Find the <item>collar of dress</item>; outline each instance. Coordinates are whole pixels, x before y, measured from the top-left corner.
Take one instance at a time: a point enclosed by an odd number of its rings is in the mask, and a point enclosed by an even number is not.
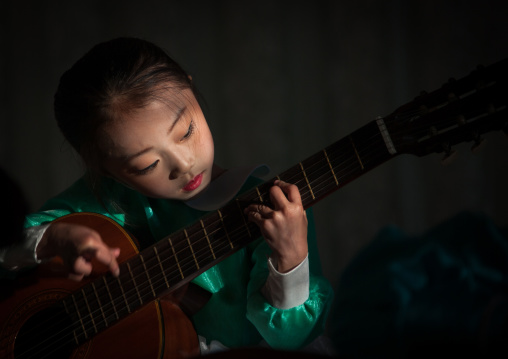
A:
[[[261,178],[267,175],[270,171],[269,166],[263,165],[259,165],[247,166],[234,168],[226,171],[213,181],[210,184],[203,192],[194,198],[184,202],[188,206],[195,209],[203,211],[210,211],[220,209],[236,196],[241,188],[249,177],[252,176]]]

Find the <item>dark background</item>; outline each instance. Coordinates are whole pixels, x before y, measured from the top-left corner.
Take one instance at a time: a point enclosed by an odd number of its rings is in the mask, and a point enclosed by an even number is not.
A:
[[[508,56],[508,1],[369,0],[349,1],[165,1],[145,0],[97,1],[2,1],[0,7],[1,25],[0,40],[0,163],[24,189],[33,210],[71,183],[82,173],[79,161],[59,133],[52,114],[52,99],[60,75],[94,44],[118,36],[137,36],[153,41],[164,48],[189,71],[207,102],[206,112],[216,143],[216,162],[226,167],[249,163],[269,163],[275,175],[379,116],[387,115],[425,90],[434,90],[451,77],[463,77],[480,64],[489,65]],[[486,135],[487,143],[481,154],[473,155],[466,144],[457,146],[458,158],[450,166],[441,166],[439,154],[425,157],[400,156],[353,182],[315,206],[320,251],[326,276],[335,284],[345,265],[386,224],[396,224],[410,233],[419,233],[463,210],[483,210],[501,225],[507,226],[508,142],[501,132]]]

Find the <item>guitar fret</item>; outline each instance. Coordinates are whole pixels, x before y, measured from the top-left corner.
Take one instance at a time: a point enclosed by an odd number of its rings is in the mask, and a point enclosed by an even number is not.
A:
[[[155,299],[156,295],[154,288],[152,284],[151,278],[149,274],[146,266],[145,261],[142,255],[143,254],[139,254],[140,259],[147,277],[151,290],[154,297]]]
[[[110,289],[107,283],[106,278],[107,277],[102,277],[103,281],[104,284],[112,305],[114,312],[115,315],[117,320],[119,319],[119,317],[116,306],[115,305],[112,294],[111,295]]]
[[[198,270],[200,267],[196,258],[194,250],[190,241],[190,239],[188,233],[186,229],[184,229],[184,233],[193,257],[194,261]]]
[[[241,216],[243,223],[247,230],[249,237],[252,238],[252,235],[249,228],[245,218],[245,215],[243,215],[243,211],[239,201],[237,197],[236,202],[236,203],[241,214]]]
[[[89,314],[93,327],[96,334],[98,332],[97,328],[89,303],[87,299],[87,297],[84,291],[84,289],[81,289],[81,292],[85,302],[87,308],[90,315]]]
[[[161,262],[157,248],[154,245],[153,249],[155,253],[157,260],[161,269],[161,271],[163,275],[167,288],[170,288],[170,284],[169,283],[164,269]]]
[[[131,310],[125,294],[125,292],[121,283],[119,277],[117,277],[118,285],[119,283],[119,289],[120,287],[122,297],[127,307],[128,313],[131,313]]]
[[[167,239],[169,243],[171,248],[177,265],[181,275],[182,279],[186,278],[185,277],[184,275],[181,267],[177,257],[176,252],[173,245],[171,240],[169,236]]]
[[[217,210],[217,212],[221,221],[222,226],[224,229],[226,236],[230,245],[233,250],[234,248],[234,246],[231,240],[227,230],[225,226],[224,220],[222,214],[220,210]]]
[[[133,283],[138,297],[141,304],[143,304],[143,301],[141,297],[140,293],[138,289],[138,286],[135,280],[135,278],[131,269],[129,262],[126,263]]]
[[[260,192],[258,187],[256,185],[255,189],[259,198],[261,203],[262,203],[264,202],[262,196],[262,194]]]
[[[79,311],[77,303],[75,298],[74,295],[71,295],[71,297],[73,301],[74,306],[76,310],[77,316],[78,314],[78,319],[80,323],[83,330],[84,335],[86,339],[88,339],[88,335],[85,328],[84,323],[82,319],[81,314]]]
[[[211,245],[211,242],[209,238],[208,234],[204,225],[203,220],[200,220],[201,225],[204,235],[205,233],[205,238],[207,239],[208,245],[212,254],[213,259],[215,260],[216,258],[215,254]]]
[[[91,284],[97,301],[99,306],[100,311],[104,321],[106,327],[108,326],[108,322],[104,312],[103,309],[99,296],[95,285],[93,281]]]
[[[358,152],[356,147],[351,136],[349,136],[350,142],[353,148],[357,158],[362,170],[364,170],[364,166]]]
[[[379,116],[376,120],[376,122],[379,128],[379,130],[382,136],[388,151],[391,155],[393,155],[397,153],[395,147],[388,131],[385,123],[383,118]]]
[[[333,168],[325,148],[323,151],[324,154],[329,167],[334,179],[337,186],[339,186],[339,182],[333,169]]]
[[[300,161],[299,165],[303,174],[311,195],[313,200],[315,199],[315,196],[311,187],[310,183],[308,179],[302,163]]]
[[[64,311],[69,315],[71,314],[69,310],[68,306],[65,299],[62,302],[64,307]],[[74,341],[79,345],[79,341],[76,332],[76,330],[73,330]]]
[[[78,343],[79,345],[79,340],[77,336],[76,330],[73,330],[73,333],[74,339],[77,345]]]

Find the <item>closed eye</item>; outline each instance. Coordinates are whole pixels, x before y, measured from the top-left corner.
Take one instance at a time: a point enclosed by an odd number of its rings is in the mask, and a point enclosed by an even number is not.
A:
[[[143,169],[140,170],[134,169],[131,171],[136,175],[144,175],[152,171],[158,165],[159,161],[160,160],[156,160],[156,161],[147,167]]]
[[[188,130],[185,135],[184,135],[182,139],[184,139],[188,138],[193,134],[195,129],[195,125],[193,120],[192,119],[189,125]]]

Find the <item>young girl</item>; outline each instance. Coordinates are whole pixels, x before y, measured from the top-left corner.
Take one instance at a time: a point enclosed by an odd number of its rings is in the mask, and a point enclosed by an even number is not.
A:
[[[255,186],[261,182],[252,176],[241,176],[242,171],[225,171],[214,164],[214,146],[212,136],[200,107],[191,78],[157,46],[139,39],[121,38],[97,45],[62,76],[55,97],[55,113],[58,124],[65,137],[81,156],[87,168],[87,174],[64,192],[48,201],[39,211],[26,218],[24,243],[2,250],[0,259],[5,267],[14,270],[58,256],[63,259],[71,279],[80,280],[92,272],[91,260],[95,259],[108,266],[113,275],[119,276],[119,248],[109,248],[94,229],[83,226],[51,221],[67,214],[77,212],[96,212],[113,218],[145,245],[161,239],[199,219],[210,209],[217,209],[210,199],[220,197],[222,204],[243,189]],[[270,190],[271,206],[252,204],[245,208],[246,218],[259,226],[265,240],[261,238],[195,278],[193,282],[210,293],[212,298],[191,318],[204,351],[212,345],[220,347],[245,347],[265,343],[274,348],[297,349],[309,344],[322,333],[332,295],[330,284],[320,275],[312,221],[309,229],[297,186],[277,180]],[[238,184],[219,194],[213,185],[219,181]],[[310,259],[307,240],[311,241]]]

